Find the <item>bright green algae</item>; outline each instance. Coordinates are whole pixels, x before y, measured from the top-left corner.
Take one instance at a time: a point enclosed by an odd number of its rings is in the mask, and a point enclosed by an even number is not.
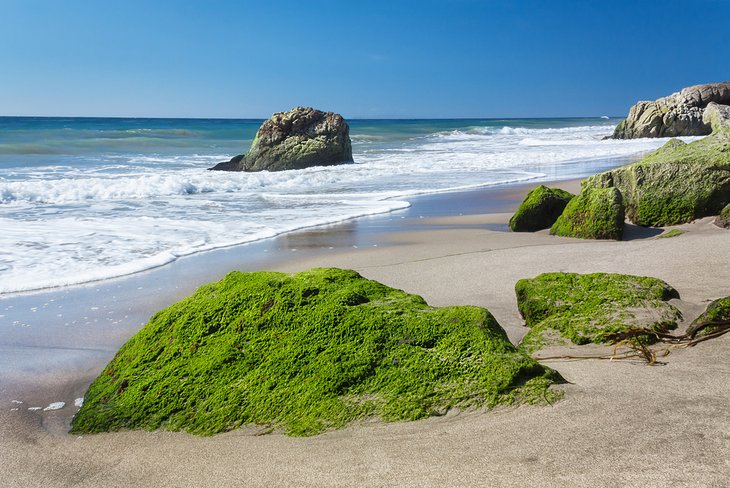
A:
[[[619,240],[623,237],[624,215],[622,196],[620,192],[614,188],[583,188],[581,194],[570,200],[563,212],[552,226],[550,232],[554,235],[587,239],[610,239]]]
[[[519,280],[515,287],[519,310],[530,330],[520,346],[530,352],[552,342],[551,335],[557,334],[576,344],[599,343],[608,342],[610,335],[639,327],[660,330],[675,328],[681,315],[678,309],[666,302],[672,298],[678,298],[678,293],[666,283],[656,278],[604,273],[585,274],[565,273],[545,273],[534,278]]]
[[[518,402],[540,403],[556,396],[547,388],[561,377],[515,348],[487,309],[468,306],[432,308],[420,297],[363,278],[354,271],[335,269],[315,269],[293,275],[269,272],[246,273],[232,272],[221,281],[201,287],[195,294],[153,316],[149,323],[125,344],[88,390],[84,403],[71,425],[74,433],[138,429],[184,430],[207,436],[251,423],[280,429],[291,435],[311,435],[374,415],[386,421],[411,420],[440,414],[453,407],[487,407]]]
[[[698,218],[718,214],[722,208],[730,202],[730,129],[723,129],[688,145],[677,139],[670,140],[663,147],[636,163],[605,172],[586,179],[583,183],[583,189],[593,187],[602,188],[615,187],[623,194],[626,216],[635,224],[645,226],[665,226],[688,222]]]
[[[568,203],[575,195],[569,192],[556,188],[550,188],[540,184],[539,186],[530,191],[509,222],[509,226],[512,231],[519,232],[532,232],[551,227],[563,211]]]

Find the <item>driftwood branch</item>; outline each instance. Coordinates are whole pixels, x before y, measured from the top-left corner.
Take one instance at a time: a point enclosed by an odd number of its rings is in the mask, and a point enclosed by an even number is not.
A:
[[[609,355],[583,355],[579,356],[569,355],[543,356],[532,356],[537,360],[572,360],[595,359],[610,360],[639,359],[650,365],[657,364],[657,356],[666,356],[675,348],[682,348],[691,347],[699,343],[722,336],[730,331],[730,320],[722,321],[703,321],[689,327],[686,333],[681,335],[674,335],[664,332],[641,328],[634,328],[627,331],[615,334],[609,337],[610,344],[613,345],[613,352]],[[668,344],[663,348],[652,348],[648,343]],[[712,330],[702,335],[699,333],[711,327]],[[619,351],[621,347],[628,348],[628,350]]]

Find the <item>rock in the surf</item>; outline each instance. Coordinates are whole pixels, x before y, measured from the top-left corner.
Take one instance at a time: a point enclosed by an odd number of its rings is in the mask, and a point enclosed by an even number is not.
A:
[[[276,113],[262,124],[257,133],[248,152],[244,155],[236,156],[229,161],[220,163],[210,169],[229,171],[276,171],[300,169],[315,166],[327,166],[353,162],[351,140],[349,136],[349,126],[341,115],[305,107],[297,107],[287,112]]]

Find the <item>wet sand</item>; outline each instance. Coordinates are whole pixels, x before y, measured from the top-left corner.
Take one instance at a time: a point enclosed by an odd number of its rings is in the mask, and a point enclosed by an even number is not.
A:
[[[653,239],[661,230],[632,228],[625,242],[599,242],[550,237],[546,231],[524,235],[502,231],[528,187],[519,186],[417,198],[410,209],[196,256],[150,272],[88,286],[0,299],[0,406],[0,477],[4,486],[700,486],[725,486],[730,474],[730,335],[670,354],[659,367],[632,362],[590,360],[547,363],[568,379],[565,398],[553,406],[502,408],[493,411],[453,412],[443,417],[416,422],[387,424],[369,422],[311,438],[291,438],[278,434],[259,436],[253,428],[207,438],[168,432],[128,432],[77,437],[66,434],[75,401],[117,349],[151,314],[233,269],[272,269],[293,272],[319,265],[353,268],[365,276],[420,295],[434,306],[469,304],[488,307],[516,344],[526,332],[516,308],[514,285],[517,280],[549,271],[631,273],[663,278],[681,293],[676,303],[689,323],[712,299],[730,295],[730,234],[705,219],[681,226],[687,233],[671,239]],[[66,408],[53,411],[29,411],[27,407],[44,406],[56,401],[66,401]],[[561,185],[576,190],[576,181]]]

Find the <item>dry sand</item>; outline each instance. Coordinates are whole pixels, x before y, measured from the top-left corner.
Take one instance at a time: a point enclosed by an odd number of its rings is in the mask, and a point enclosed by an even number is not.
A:
[[[471,486],[699,486],[728,487],[730,475],[730,334],[689,349],[675,350],[657,367],[636,362],[595,360],[548,362],[568,380],[563,400],[551,406],[502,408],[492,411],[457,412],[424,421],[387,424],[371,422],[310,438],[292,438],[277,434],[258,436],[253,428],[207,438],[168,432],[128,432],[77,437],[64,433],[69,417],[68,409],[41,413],[10,411],[10,403],[0,404],[0,485],[5,486]],[[712,299],[730,295],[730,232],[714,227],[707,218],[681,227],[688,232],[675,238],[655,239],[656,230],[632,229],[625,242],[599,242],[550,237],[547,233],[517,234],[489,230],[491,224],[504,224],[510,214],[432,218],[411,222],[407,232],[383,235],[377,246],[310,255],[280,262],[270,268],[293,272],[318,265],[354,268],[367,277],[422,296],[433,306],[472,304],[489,308],[515,343],[526,333],[516,309],[514,286],[516,280],[549,271],[630,273],[662,278],[679,290],[682,300],[676,301],[689,323]],[[57,377],[48,387],[70,398],[82,391],[95,372],[82,370]]]

